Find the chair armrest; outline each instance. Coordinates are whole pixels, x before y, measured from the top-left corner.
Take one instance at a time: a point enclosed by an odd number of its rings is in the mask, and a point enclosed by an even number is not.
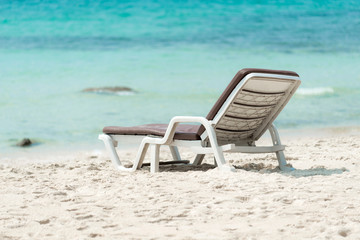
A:
[[[177,125],[181,123],[199,123],[204,126],[206,131],[214,132],[210,135],[213,135],[215,138],[215,132],[212,126],[212,121],[210,121],[203,117],[189,116],[174,116],[170,121],[167,129],[163,138],[158,139],[150,138],[152,137],[147,137],[144,139],[146,143],[147,142],[157,144],[169,144],[173,141],[173,137],[174,137]]]

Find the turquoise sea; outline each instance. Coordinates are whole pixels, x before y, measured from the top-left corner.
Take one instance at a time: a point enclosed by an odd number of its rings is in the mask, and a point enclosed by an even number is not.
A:
[[[126,126],[150,123],[166,123],[175,115],[205,116],[226,86],[239,69],[249,67],[289,70],[295,71],[301,76],[302,84],[297,93],[277,119],[276,124],[280,129],[360,126],[360,1],[291,0],[287,1],[158,1],[154,0],[134,1],[72,1],[60,0],[34,1],[0,0],[0,156],[18,150],[13,144],[25,137],[33,139],[39,144],[33,147],[37,149],[85,146],[89,149],[98,144],[97,136],[105,125],[119,125]],[[134,94],[102,94],[81,92],[86,87],[125,86],[136,90]]]

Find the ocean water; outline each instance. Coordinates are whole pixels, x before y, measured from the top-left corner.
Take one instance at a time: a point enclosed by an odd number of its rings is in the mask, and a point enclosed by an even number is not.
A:
[[[116,125],[127,126],[150,123],[168,123],[172,116],[181,115],[205,116],[226,86],[239,69],[249,67],[289,70],[296,71],[302,79],[302,85],[275,122],[280,129],[344,126],[360,126],[360,2],[355,0],[343,1],[261,1],[157,1],[153,0],[135,1],[70,1],[60,0],[38,1],[0,1],[0,155],[19,150],[14,145],[25,136],[39,143],[33,148],[54,148],[68,146],[76,147],[85,145],[90,149],[98,143],[97,136],[105,125]],[[122,86],[134,89],[134,94],[103,94],[82,92],[86,87]]]

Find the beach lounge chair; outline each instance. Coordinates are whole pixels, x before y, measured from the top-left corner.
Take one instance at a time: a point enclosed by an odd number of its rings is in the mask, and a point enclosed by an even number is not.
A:
[[[239,71],[235,76],[219,98],[206,117],[182,116],[173,117],[169,124],[153,124],[131,127],[105,127],[99,137],[104,143],[117,170],[134,171],[142,167],[143,161],[148,148],[150,147],[150,172],[159,172],[159,150],[161,145],[168,145],[175,162],[182,161],[177,147],[187,147],[192,151],[197,154],[192,164],[197,165],[201,164],[205,154],[213,154],[215,163],[220,170],[232,171],[235,169],[225,161],[223,152],[262,153],[276,153],[280,169],[286,171],[292,168],[287,166],[284,152],[285,146],[281,144],[278,132],[272,123],[293,95],[300,84],[300,79],[297,73],[289,71],[284,71],[247,68]],[[132,167],[125,167],[121,162],[115,149],[120,138],[126,136],[139,136],[144,136]],[[268,130],[272,139],[273,146],[255,146],[256,141]],[[191,125],[195,123],[199,125]]]

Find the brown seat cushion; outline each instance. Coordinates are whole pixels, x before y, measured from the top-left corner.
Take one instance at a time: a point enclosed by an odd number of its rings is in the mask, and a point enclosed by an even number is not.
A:
[[[120,135],[142,135],[144,136],[149,135],[153,135],[162,137],[164,136],[168,126],[167,124],[146,124],[148,125],[143,125],[131,127],[126,127],[110,126],[103,128],[103,132],[107,134]],[[201,138],[197,133],[200,126],[199,125],[181,124],[177,126],[175,136],[174,134],[174,139],[181,140],[200,140]]]

